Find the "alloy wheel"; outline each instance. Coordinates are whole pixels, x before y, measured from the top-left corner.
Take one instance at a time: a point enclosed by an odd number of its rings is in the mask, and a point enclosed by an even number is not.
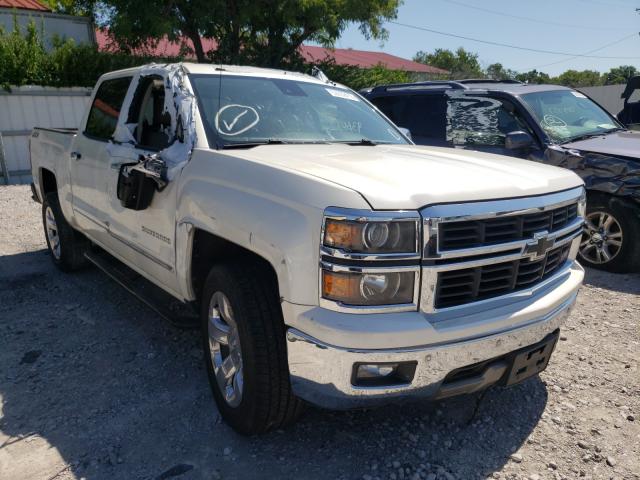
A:
[[[61,248],[60,241],[59,232],[55,218],[52,210],[50,206],[47,206],[45,213],[45,220],[46,232],[52,254],[59,261],[61,254]]]
[[[583,258],[594,264],[603,264],[611,261],[618,255],[621,249],[623,240],[623,233],[619,222],[610,213],[599,211],[595,211],[590,213],[586,216],[583,235],[580,246],[580,253]]]
[[[208,331],[209,351],[214,373],[218,387],[223,397],[229,406],[236,407],[241,403],[243,392],[243,365],[241,348],[238,330],[230,303],[226,295],[218,291],[212,296],[209,306]]]

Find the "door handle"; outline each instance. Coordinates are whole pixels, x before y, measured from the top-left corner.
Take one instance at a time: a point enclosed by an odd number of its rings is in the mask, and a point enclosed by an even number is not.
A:
[[[82,157],[82,156],[80,152],[79,152],[74,151],[70,153],[70,158],[77,161],[78,159],[79,161]]]

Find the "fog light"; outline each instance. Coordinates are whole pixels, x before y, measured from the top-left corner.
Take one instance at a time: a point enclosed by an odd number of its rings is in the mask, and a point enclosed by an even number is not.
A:
[[[364,364],[359,366],[357,374],[357,378],[369,378],[384,377],[390,375],[399,366],[396,364],[386,365]]]
[[[366,364],[360,363],[354,365],[352,379],[352,384],[356,386],[377,387],[405,385],[410,384],[414,377],[417,364],[414,360],[409,362]]]

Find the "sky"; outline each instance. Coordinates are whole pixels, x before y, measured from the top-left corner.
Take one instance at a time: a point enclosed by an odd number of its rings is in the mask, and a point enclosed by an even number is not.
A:
[[[634,10],[640,7],[640,0],[405,0],[398,12],[396,22],[482,40],[547,51],[574,54],[583,54],[628,37],[618,43],[592,53],[599,56],[633,58],[577,58],[551,53],[539,53],[478,43],[474,41],[450,37],[390,23],[384,24],[390,35],[382,45],[379,40],[366,40],[356,26],[349,27],[337,42],[335,47],[380,51],[410,59],[420,50],[431,52],[437,48],[456,49],[461,46],[478,54],[483,67],[498,62],[517,71],[527,71],[534,69],[556,75],[568,69],[590,69],[603,72],[620,65],[633,65],[640,70],[640,14]]]

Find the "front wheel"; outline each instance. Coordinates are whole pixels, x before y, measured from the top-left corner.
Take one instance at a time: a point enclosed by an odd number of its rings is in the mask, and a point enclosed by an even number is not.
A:
[[[241,261],[215,266],[211,271],[204,285],[201,310],[203,343],[206,366],[211,387],[218,408],[224,420],[239,433],[247,435],[262,433],[285,426],[295,421],[302,411],[302,401],[293,395],[290,384],[285,339],[284,324],[274,275],[267,267],[254,261]]]
[[[587,207],[584,230],[579,251],[582,262],[587,266],[617,273],[633,271],[640,267],[640,254],[634,247],[634,242],[640,235],[640,217],[633,207],[614,197],[596,197]]]

